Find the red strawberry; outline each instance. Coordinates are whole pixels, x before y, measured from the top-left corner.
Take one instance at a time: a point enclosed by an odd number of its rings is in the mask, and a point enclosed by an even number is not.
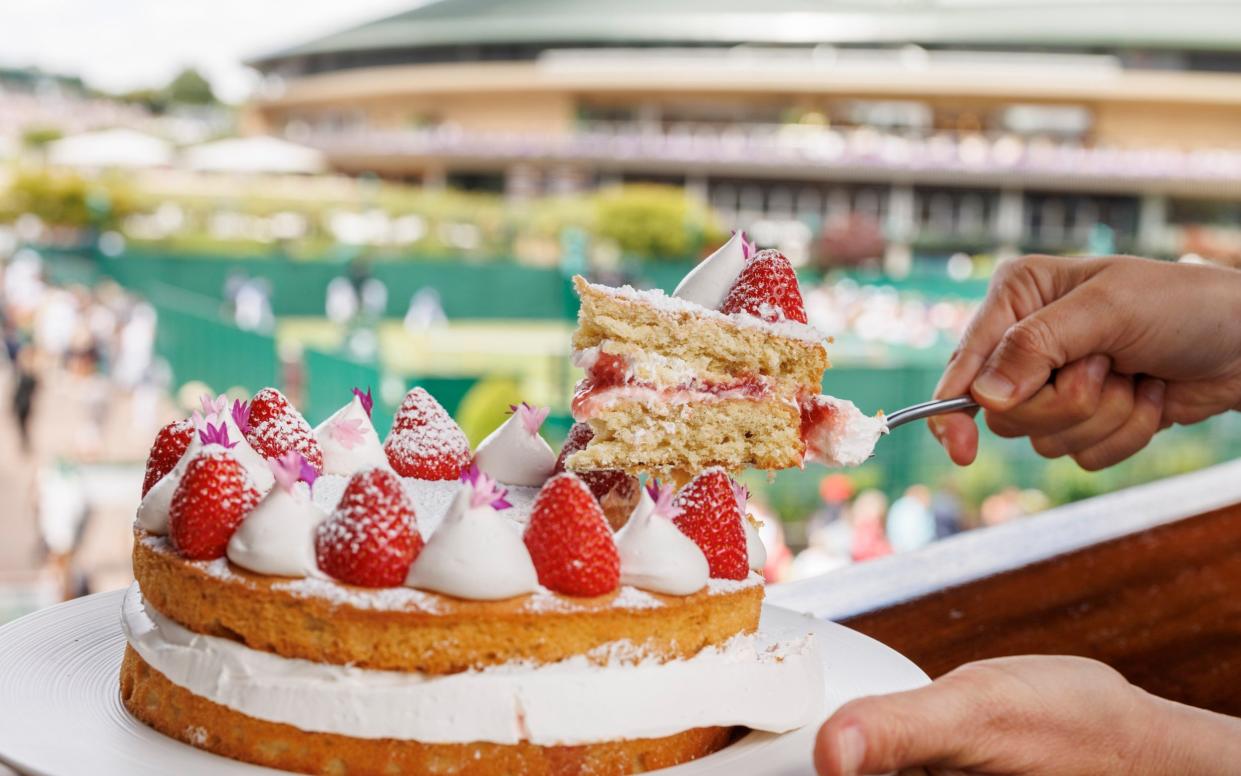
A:
[[[277,458],[290,451],[300,452],[317,472],[321,472],[323,467],[323,455],[312,429],[305,419],[280,391],[271,387],[265,387],[254,396],[249,405],[248,430],[244,430],[247,442],[264,458]]]
[[[316,533],[316,559],[320,569],[340,581],[366,587],[390,587],[402,585],[412,563],[422,549],[423,541],[415,526],[415,515],[398,478],[386,469],[374,468],[356,473],[346,487],[332,515],[318,526]]]
[[[195,560],[209,560],[224,557],[231,536],[243,519],[259,502],[260,496],[240,463],[225,449],[213,446],[205,449],[190,461],[172,498],[169,516],[169,537],[174,548],[184,557]]]
[[[702,472],[685,486],[677,496],[674,503],[682,512],[673,520],[678,528],[698,545],[708,560],[711,577],[736,580],[745,579],[749,573],[746,539],[740,511],[731,480],[723,468],[713,467]]]
[[[399,475],[425,480],[456,480],[470,463],[472,455],[468,441],[460,428],[443,407],[426,390],[416,386],[408,392],[394,417],[392,426],[384,446],[390,465]]]
[[[602,503],[608,498],[636,502],[639,484],[637,478],[618,470],[596,470],[598,471],[576,472],[577,476],[589,487],[593,495]],[[567,457],[585,448],[593,438],[593,431],[586,422],[577,422],[571,428],[557,459],[553,473],[558,474],[566,471],[565,462]]]
[[[787,259],[776,250],[764,250],[756,254],[744,267],[720,307],[720,311],[727,314],[742,312],[759,317],[769,322],[784,320],[806,323],[807,319],[796,275]]]
[[[158,432],[148,456],[142,488],[142,496],[146,495],[150,488],[171,470],[184,454],[192,439],[194,428],[189,418],[169,423]]]
[[[612,534],[599,505],[583,482],[571,473],[563,473],[553,477],[543,486],[535,500],[524,537],[541,584],[554,591],[565,595],[586,597],[603,595],[617,589],[620,578],[620,559]]]

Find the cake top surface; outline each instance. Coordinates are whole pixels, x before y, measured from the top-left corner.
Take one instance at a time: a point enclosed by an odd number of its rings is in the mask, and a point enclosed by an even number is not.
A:
[[[737,326],[757,329],[773,335],[815,344],[823,343],[828,337],[810,324],[787,320],[768,321],[756,316],[740,312],[727,314],[688,300],[668,295],[661,289],[637,289],[629,285],[615,287],[595,283],[579,278],[582,284],[594,291],[616,297],[646,304],[662,312],[675,315],[693,315]]]

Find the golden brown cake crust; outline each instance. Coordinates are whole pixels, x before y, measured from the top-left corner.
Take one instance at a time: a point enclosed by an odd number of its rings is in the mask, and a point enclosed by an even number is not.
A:
[[[335,734],[307,732],[286,724],[260,720],[194,694],[168,680],[127,646],[120,673],[121,699],[128,711],[147,725],[164,734],[215,754],[286,771],[337,776],[390,776],[396,774],[439,774],[461,776],[521,775],[526,776],[617,776],[668,767],[702,757],[725,747],[736,735],[732,728],[714,727],[693,729],[666,737],[572,746],[505,745],[489,743],[453,744],[428,744],[410,740],[357,738]]]
[[[705,646],[723,643],[736,634],[756,631],[763,597],[762,583],[713,592],[704,591],[686,597],[647,594],[663,605],[646,608],[625,608],[614,605],[615,593],[593,599],[573,599],[545,593],[552,606],[531,608],[529,595],[500,602],[473,602],[430,593],[417,596],[430,604],[427,608],[366,609],[319,595],[298,594],[278,587],[289,579],[253,574],[230,564],[225,575],[205,564],[186,561],[136,528],[133,569],[146,602],[159,612],[196,632],[235,639],[250,647],[284,656],[368,668],[443,674],[519,660],[550,664],[622,639],[644,647],[644,654],[669,659],[692,657]],[[325,583],[346,594],[350,586]]]

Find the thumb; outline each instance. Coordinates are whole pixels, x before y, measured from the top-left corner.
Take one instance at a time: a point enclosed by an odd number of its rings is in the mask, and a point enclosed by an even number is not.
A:
[[[1106,323],[1099,320],[1099,310],[1088,304],[1086,295],[1070,294],[1013,323],[1006,331],[970,386],[970,393],[985,408],[992,411],[1005,411],[1028,399],[1046,384],[1053,371],[1085,356],[1104,351],[1101,335]]]
[[[948,686],[933,684],[912,691],[862,698],[847,703],[831,716],[819,731],[815,748],[815,766],[820,776],[855,776],[859,774],[879,774],[922,765],[949,764],[962,754],[962,736],[969,736],[968,713],[960,696]]]

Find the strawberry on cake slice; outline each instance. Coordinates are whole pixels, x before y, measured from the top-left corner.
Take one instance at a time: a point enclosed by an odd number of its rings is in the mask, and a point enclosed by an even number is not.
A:
[[[581,302],[578,325],[573,337],[574,363],[586,371],[572,401],[573,418],[588,425],[592,436],[585,448],[570,455],[565,465],[578,472],[610,470],[671,476],[682,483],[704,469],[719,466],[732,473],[749,468],[774,470],[803,465],[809,442],[803,432],[803,405],[820,394],[823,375],[829,364],[823,335],[809,324],[795,272],[787,259],[776,250],[755,251],[740,232],[687,275],[670,296],[659,290],[608,287],[573,278]],[[815,438],[835,439],[816,432]]]

